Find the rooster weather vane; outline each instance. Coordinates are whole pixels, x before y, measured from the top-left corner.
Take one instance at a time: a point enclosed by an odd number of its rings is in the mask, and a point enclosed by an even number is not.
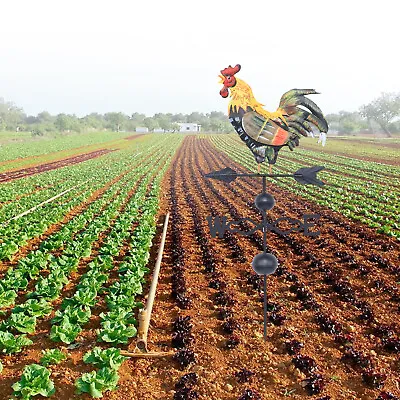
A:
[[[274,112],[270,112],[264,109],[262,104],[256,100],[249,85],[235,76],[240,71],[241,67],[238,63],[234,68],[230,66],[222,70],[220,76],[223,87],[220,91],[220,95],[224,98],[231,96],[228,111],[229,120],[242,140],[252,152],[257,163],[258,173],[238,173],[229,167],[206,174],[206,178],[215,179],[229,183],[240,177],[262,178],[263,186],[262,192],[255,197],[255,205],[262,215],[262,224],[259,225],[263,233],[263,252],[258,254],[253,258],[252,267],[257,274],[264,276],[264,340],[267,341],[267,276],[273,274],[278,266],[278,259],[272,254],[267,252],[266,234],[268,227],[266,212],[274,207],[275,203],[274,197],[266,191],[266,178],[293,178],[299,183],[323,186],[324,182],[317,178],[317,173],[322,170],[324,166],[317,166],[306,168],[302,168],[291,174],[272,174],[272,165],[276,163],[279,151],[282,147],[287,146],[293,151],[295,147],[299,145],[300,138],[311,133],[314,127],[325,134],[328,130],[328,125],[319,107],[312,101],[305,96],[311,94],[319,94],[313,89],[293,89],[282,95],[278,109]],[[270,166],[269,174],[260,174],[260,164],[267,161]],[[210,231],[215,238],[215,229],[212,225],[212,216],[208,216]],[[312,218],[319,219],[319,215],[313,214]],[[246,235],[246,232],[236,231],[240,234]],[[319,234],[315,232],[312,236]],[[253,222],[255,226],[258,222]]]
[[[270,112],[264,109],[262,104],[256,100],[249,85],[235,76],[242,68],[238,63],[234,68],[230,66],[222,70],[220,76],[223,87],[219,94],[225,98],[229,95],[231,99],[228,106],[228,112],[229,120],[240,137],[252,152],[258,165],[258,172],[260,172],[260,164],[267,160],[270,166],[276,163],[279,150],[286,145],[292,150],[299,145],[299,141],[302,136],[308,136],[308,133],[312,133],[313,126],[325,134],[328,130],[328,125],[320,109],[315,103],[305,96],[311,94],[319,94],[313,89],[293,89],[283,94],[280,101],[278,109],[274,112]]]

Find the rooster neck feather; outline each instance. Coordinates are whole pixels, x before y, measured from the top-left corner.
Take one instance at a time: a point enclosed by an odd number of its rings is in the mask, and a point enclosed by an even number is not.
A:
[[[252,90],[249,85],[242,80],[236,77],[236,85],[230,89],[230,96],[231,100],[228,106],[228,113],[231,109],[236,112],[241,108],[246,112],[248,107],[251,107],[254,111],[264,106],[255,99]]]

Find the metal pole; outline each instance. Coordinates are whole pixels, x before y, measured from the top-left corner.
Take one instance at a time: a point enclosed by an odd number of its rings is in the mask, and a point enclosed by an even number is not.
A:
[[[264,275],[264,341],[267,341],[267,275]],[[267,240],[266,236],[267,232],[267,222],[266,211],[263,211],[263,249],[265,254],[267,251],[267,245],[266,240]],[[266,193],[266,178],[267,177],[263,176],[263,193]]]
[[[264,340],[267,341],[267,275],[264,275]]]

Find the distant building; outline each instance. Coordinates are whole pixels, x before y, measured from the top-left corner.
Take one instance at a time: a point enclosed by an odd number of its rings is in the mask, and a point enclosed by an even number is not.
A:
[[[148,128],[146,127],[136,127],[135,131],[141,133],[145,133],[149,132]]]
[[[180,127],[180,132],[200,132],[201,130],[201,126],[200,124],[192,123],[178,123],[178,124]]]

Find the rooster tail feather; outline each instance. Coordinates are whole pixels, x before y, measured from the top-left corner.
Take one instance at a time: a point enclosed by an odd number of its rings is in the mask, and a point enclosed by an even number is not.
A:
[[[283,94],[281,98],[280,107],[288,116],[287,119],[289,126],[291,121],[301,124],[304,129],[309,132],[312,130],[311,125],[305,122],[307,121],[315,126],[320,132],[328,132],[328,125],[319,107],[311,100],[305,96],[309,94],[318,94],[318,92],[313,89],[293,89]],[[297,126],[295,127],[302,132],[303,136],[305,132]]]
[[[282,95],[280,103],[280,107],[282,108],[287,104],[290,99],[295,98],[299,96],[304,96],[310,94],[319,94],[319,92],[318,92],[313,89],[293,89],[288,91]]]
[[[292,128],[301,135],[307,137],[309,132],[300,122],[294,121],[289,121],[288,124],[289,124],[289,128]]]
[[[326,121],[323,117],[321,118],[318,117],[314,115],[310,114],[307,118],[308,122],[309,121],[318,128],[320,132],[328,132],[328,125]]]
[[[321,110],[320,109],[314,102],[307,98],[303,96],[300,96],[288,99],[288,103],[281,108],[285,109],[285,106],[301,106],[305,107],[318,117],[323,119],[323,115]]]
[[[290,116],[294,121],[305,124],[304,123],[303,121],[307,120],[308,121],[314,125],[322,132],[327,132],[328,130],[328,125],[324,117],[322,115],[322,118],[316,116],[307,111],[303,110],[299,110],[294,116]]]
[[[296,123],[300,125],[306,132],[310,132],[312,130],[312,126],[310,124],[307,120],[307,116],[311,114],[305,111],[301,111],[297,113],[292,115],[288,118],[289,127],[292,123]]]

